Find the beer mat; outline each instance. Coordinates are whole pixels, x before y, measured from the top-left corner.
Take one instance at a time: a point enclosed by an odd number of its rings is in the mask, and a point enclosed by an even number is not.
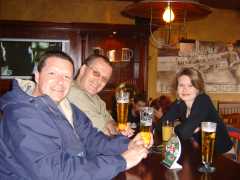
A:
[[[182,166],[176,162],[179,160],[181,152],[181,144],[179,139],[176,135],[172,137],[171,138],[168,142],[167,141],[165,152],[165,158],[162,163],[168,168],[171,169],[182,169]]]

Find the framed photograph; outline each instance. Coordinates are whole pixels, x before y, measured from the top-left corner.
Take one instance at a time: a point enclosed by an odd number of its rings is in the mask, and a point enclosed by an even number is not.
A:
[[[206,91],[212,93],[240,93],[240,46],[238,42],[234,43],[235,44],[222,42],[201,41],[197,40],[194,42],[188,42],[180,43],[178,52],[165,51],[168,53],[165,53],[161,48],[160,50],[157,62],[157,82],[156,86],[159,93],[171,93],[171,85],[175,76],[176,72],[180,69],[186,67],[192,67],[199,70],[203,77],[205,84]]]
[[[41,39],[37,39],[5,38],[0,38],[0,73],[0,78],[3,79],[21,78],[24,79],[31,79],[36,66],[37,66],[40,55],[46,51],[51,50],[60,50],[69,53],[70,45],[70,40],[63,40]]]

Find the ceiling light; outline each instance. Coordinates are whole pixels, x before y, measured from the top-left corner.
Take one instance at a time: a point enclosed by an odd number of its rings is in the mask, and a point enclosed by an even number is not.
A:
[[[162,46],[174,46],[177,42],[171,43],[171,33],[175,33],[174,35],[178,36],[178,39],[187,38],[186,27],[186,22],[188,21],[197,20],[203,18],[207,16],[211,13],[211,9],[208,6],[201,4],[196,0],[144,0],[139,2],[128,5],[122,12],[122,14],[128,17],[135,18],[141,18],[144,20],[148,19],[150,23],[146,23],[142,25],[149,25],[150,36],[152,41],[154,45],[158,47]],[[160,39],[155,38],[152,31],[153,29],[157,30],[155,29],[164,30],[165,36]],[[177,38],[173,38],[174,41]],[[147,22],[146,20],[142,22]]]
[[[167,23],[169,23],[173,21],[175,17],[173,10],[172,10],[169,2],[168,4],[164,11],[163,16],[163,20]]]

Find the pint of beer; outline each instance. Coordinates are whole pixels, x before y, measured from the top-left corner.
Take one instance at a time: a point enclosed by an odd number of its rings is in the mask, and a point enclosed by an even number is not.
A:
[[[143,139],[145,144],[148,145],[150,143],[151,135],[151,130],[153,118],[154,113],[154,109],[151,107],[144,107],[140,112],[140,133]]]
[[[165,121],[167,122],[163,122],[162,127],[162,138],[163,142],[167,142],[171,137],[173,134],[173,123],[169,121]]]
[[[212,164],[213,158],[214,149],[216,133],[216,123],[210,122],[202,122],[201,125],[201,132],[202,156],[202,163],[209,166]]]
[[[118,129],[121,131],[125,130],[127,127],[128,110],[129,96],[129,92],[121,91],[117,92],[116,91],[117,108],[117,117]]]

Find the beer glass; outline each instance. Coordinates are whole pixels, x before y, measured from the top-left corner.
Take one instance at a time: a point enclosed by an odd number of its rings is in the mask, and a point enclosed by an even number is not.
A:
[[[171,137],[173,133],[173,122],[169,121],[165,121],[164,123],[163,121],[162,128],[162,138],[163,142],[167,142]]]
[[[129,48],[122,48],[122,55],[121,60],[124,61],[128,61],[129,62],[133,56],[133,50]]]
[[[110,62],[115,62],[116,60],[116,50],[112,49],[113,50],[109,50],[107,53],[107,57],[108,56]]]
[[[127,127],[128,110],[129,98],[129,94],[130,96],[129,92],[128,92],[121,90],[117,92],[116,93],[117,109],[117,116],[118,130],[120,131],[124,131]]]
[[[216,128],[217,124],[213,122],[202,122],[201,125],[201,147],[202,155],[201,153],[202,160],[202,164],[203,164],[199,169],[200,172],[209,173],[214,172],[215,170],[215,169],[212,165],[214,149],[215,144],[216,132]]]
[[[140,133],[143,139],[145,144],[147,145],[150,144],[151,134],[151,130],[152,124],[154,113],[154,109],[151,107],[143,107],[140,112]]]

